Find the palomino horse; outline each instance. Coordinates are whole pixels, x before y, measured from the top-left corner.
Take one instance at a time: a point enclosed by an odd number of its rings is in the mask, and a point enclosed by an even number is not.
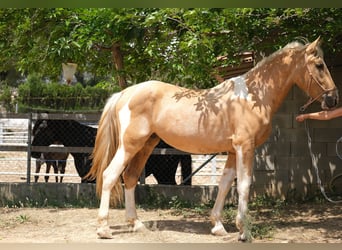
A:
[[[125,205],[127,220],[133,226],[133,230],[141,230],[144,226],[137,216],[135,205],[134,193],[138,178],[148,157],[160,138],[175,148],[195,154],[210,154],[227,151],[229,155],[219,185],[218,195],[211,213],[212,233],[218,235],[227,234],[220,219],[226,196],[235,177],[237,177],[238,209],[236,225],[239,230],[239,240],[249,240],[251,236],[246,221],[248,197],[252,176],[252,167],[255,147],[266,141],[272,129],[271,123],[273,115],[287,95],[291,87],[296,84],[312,98],[307,103],[317,100],[321,102],[322,109],[331,109],[338,104],[338,91],[324,62],[318,39],[305,45],[297,42],[293,42],[259,62],[255,67],[245,74],[228,80],[210,89],[202,90],[192,90],[156,81],[150,81],[135,85],[113,95],[108,101],[104,108],[100,121],[93,154],[94,158],[90,176],[97,179],[97,191],[101,198],[98,217],[99,225],[96,233],[102,238],[111,238],[112,234],[108,224],[108,216],[111,193],[121,202],[122,189],[120,176],[123,172],[125,188]]]

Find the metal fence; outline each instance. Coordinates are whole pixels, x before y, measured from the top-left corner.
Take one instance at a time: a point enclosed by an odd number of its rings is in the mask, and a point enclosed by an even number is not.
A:
[[[81,178],[75,168],[75,163],[73,153],[78,154],[90,154],[92,151],[92,146],[62,146],[55,143],[49,146],[32,145],[33,136],[32,129],[38,120],[52,120],[59,121],[63,120],[72,121],[76,121],[81,124],[89,127],[96,128],[100,113],[76,114],[69,113],[65,114],[57,113],[52,114],[42,113],[14,114],[1,113],[0,116],[0,182],[12,182],[25,181],[29,183],[39,178],[39,182],[45,181],[46,176],[50,177],[49,181],[55,181],[55,177],[63,177],[63,182],[80,182]],[[192,160],[191,167],[193,173],[192,180],[192,185],[201,184],[217,185],[220,174],[225,162],[226,156],[191,155]],[[60,161],[60,163],[65,162],[66,168],[64,174],[51,172],[46,174],[45,169],[45,163],[52,163],[58,165],[57,159],[36,159],[31,157],[34,151],[45,153],[50,152],[57,153],[71,153],[66,159]],[[172,158],[165,159],[161,157],[166,156],[172,156],[183,155],[185,153],[172,148],[156,148],[152,154],[156,156],[160,156],[154,164],[166,174],[168,161]],[[177,163],[176,173],[174,173],[176,183],[181,184],[184,179],[180,164]],[[156,176],[150,175],[145,177],[144,173],[140,179],[140,183],[157,184]],[[39,162],[43,164],[40,172],[36,174],[36,166]],[[72,137],[73,133],[67,136]],[[84,137],[80,129],[81,136]]]

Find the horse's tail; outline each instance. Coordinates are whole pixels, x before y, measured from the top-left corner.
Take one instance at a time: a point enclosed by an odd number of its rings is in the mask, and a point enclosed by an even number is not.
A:
[[[192,172],[192,158],[190,154],[186,154],[188,155],[182,155],[181,158],[180,162],[181,164],[181,169],[182,179],[185,180],[187,179],[188,180],[184,182],[184,185],[190,185],[192,184],[192,180],[191,176]]]
[[[94,149],[91,157],[93,158],[93,164],[89,172],[85,177],[86,178],[92,180],[96,179],[96,194],[100,197],[102,192],[103,178],[103,173],[110,163],[114,156],[117,150],[118,144],[118,127],[115,107],[116,107],[117,102],[121,95],[120,93],[116,93],[108,100],[105,106],[100,119],[97,132]],[[123,191],[121,182],[120,177],[115,184],[112,190],[112,196],[111,204],[116,205],[122,203],[123,197]]]

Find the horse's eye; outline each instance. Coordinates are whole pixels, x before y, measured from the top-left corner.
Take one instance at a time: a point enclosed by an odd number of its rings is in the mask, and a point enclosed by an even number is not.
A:
[[[318,63],[317,62],[316,67],[318,70],[323,70],[324,68],[324,64],[322,63]]]

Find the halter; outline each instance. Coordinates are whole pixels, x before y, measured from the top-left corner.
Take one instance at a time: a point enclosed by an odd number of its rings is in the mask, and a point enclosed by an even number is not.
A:
[[[301,112],[305,111],[307,107],[317,100],[322,96],[327,93],[331,91],[336,90],[336,87],[331,88],[329,89],[325,89],[323,85],[314,77],[310,69],[309,68],[307,64],[306,66],[310,76],[310,80],[307,86],[307,90],[306,92],[308,95],[311,85],[312,81],[314,81],[323,91],[323,92],[314,98],[310,97],[310,98],[307,102],[307,103],[303,105],[300,109]],[[305,55],[305,60],[307,57],[307,55]]]

